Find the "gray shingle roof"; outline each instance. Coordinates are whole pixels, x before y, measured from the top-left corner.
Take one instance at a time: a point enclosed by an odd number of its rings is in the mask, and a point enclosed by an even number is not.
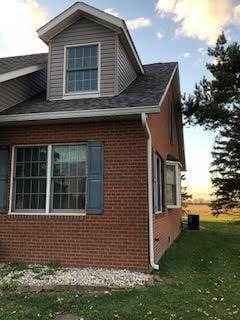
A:
[[[47,53],[43,53],[41,54],[35,54],[20,56],[19,56],[0,58],[0,74],[3,74],[9,72],[15,71],[23,68],[32,66],[40,64],[44,64],[47,63]]]
[[[146,65],[144,66],[145,74],[137,77],[137,79],[125,90],[117,96],[111,97],[94,98],[86,99],[61,100],[53,101],[46,101],[46,95],[44,94],[30,99],[6,110],[0,113],[0,115],[27,114],[32,113],[45,113],[52,112],[88,110],[114,108],[126,108],[146,106],[154,106],[158,105],[166,89],[168,83],[177,64],[176,62],[171,62],[169,63],[161,63]]]

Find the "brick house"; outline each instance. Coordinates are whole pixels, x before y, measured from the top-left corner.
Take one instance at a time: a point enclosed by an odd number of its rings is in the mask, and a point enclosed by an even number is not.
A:
[[[56,261],[66,266],[122,268],[143,271],[153,268],[158,269],[161,256],[179,234],[181,229],[180,171],[185,169],[183,134],[181,117],[179,76],[177,63],[159,63],[147,65],[142,64],[124,21],[78,1],[72,6],[38,30],[38,35],[49,47],[48,53],[5,58],[0,60],[0,261],[22,260],[33,263],[45,263]]]

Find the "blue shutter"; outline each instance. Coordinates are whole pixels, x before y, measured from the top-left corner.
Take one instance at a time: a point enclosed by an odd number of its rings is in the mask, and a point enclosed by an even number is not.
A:
[[[8,146],[0,146],[0,213],[5,213],[7,209],[7,202],[8,184],[8,164],[9,150]]]
[[[88,147],[88,188],[87,193],[88,197],[87,202],[87,213],[103,213],[103,169],[104,165],[103,154],[103,143],[99,141],[92,141],[94,142],[89,142]]]

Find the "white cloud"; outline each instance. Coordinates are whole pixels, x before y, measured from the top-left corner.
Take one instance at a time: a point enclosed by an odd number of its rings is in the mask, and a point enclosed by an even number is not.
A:
[[[143,17],[140,17],[138,18],[126,20],[127,27],[131,30],[135,30],[137,29],[151,26],[151,20],[147,18]],[[108,8],[104,10],[105,12],[114,16],[119,17],[119,13],[112,8]]]
[[[0,1],[0,56],[19,55],[23,54],[41,52],[46,51],[46,46],[38,37],[36,31],[39,27],[43,25],[47,22],[49,18],[46,11],[40,6],[36,0],[8,0],[6,1]]]
[[[203,54],[205,51],[205,49],[201,47],[197,49],[198,53]]]
[[[240,4],[238,5],[234,8],[234,18],[236,23],[239,23],[240,17]]]
[[[180,36],[184,36],[192,38],[197,38],[204,41],[209,44],[214,44],[218,36],[227,24],[232,23],[239,23],[240,19],[240,5],[234,7],[233,1],[231,0],[158,0],[156,6],[156,10],[161,17],[170,15],[177,24],[176,35]]]
[[[161,32],[157,32],[156,34],[158,39],[162,39],[163,35]]]
[[[143,17],[139,17],[139,18],[127,20],[126,23],[129,29],[131,30],[135,30],[141,28],[143,28],[151,26],[151,24],[152,24],[150,19]]]
[[[183,58],[187,59],[191,58],[191,54],[189,52],[185,52],[183,55]]]
[[[109,14],[114,16],[119,17],[119,13],[117,12],[112,8],[108,8],[104,10],[105,12]]]

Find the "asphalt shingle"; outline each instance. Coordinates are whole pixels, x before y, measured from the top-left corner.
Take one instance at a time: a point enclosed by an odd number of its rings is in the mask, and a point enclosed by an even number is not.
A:
[[[161,63],[146,65],[144,64],[145,74],[137,77],[137,79],[130,84],[122,93],[117,96],[111,97],[105,97],[85,99],[62,100],[52,101],[46,101],[46,94],[39,95],[35,97],[25,101],[2,112],[0,115],[42,113],[68,111],[91,110],[96,109],[119,108],[127,108],[145,106],[153,106],[158,105],[166,89],[168,83],[177,64],[176,62],[171,62],[167,63]]]
[[[2,74],[18,70],[24,68],[40,64],[46,64],[47,62],[47,53],[43,53],[41,54],[35,54],[19,56],[10,57],[0,58],[0,74]]]

